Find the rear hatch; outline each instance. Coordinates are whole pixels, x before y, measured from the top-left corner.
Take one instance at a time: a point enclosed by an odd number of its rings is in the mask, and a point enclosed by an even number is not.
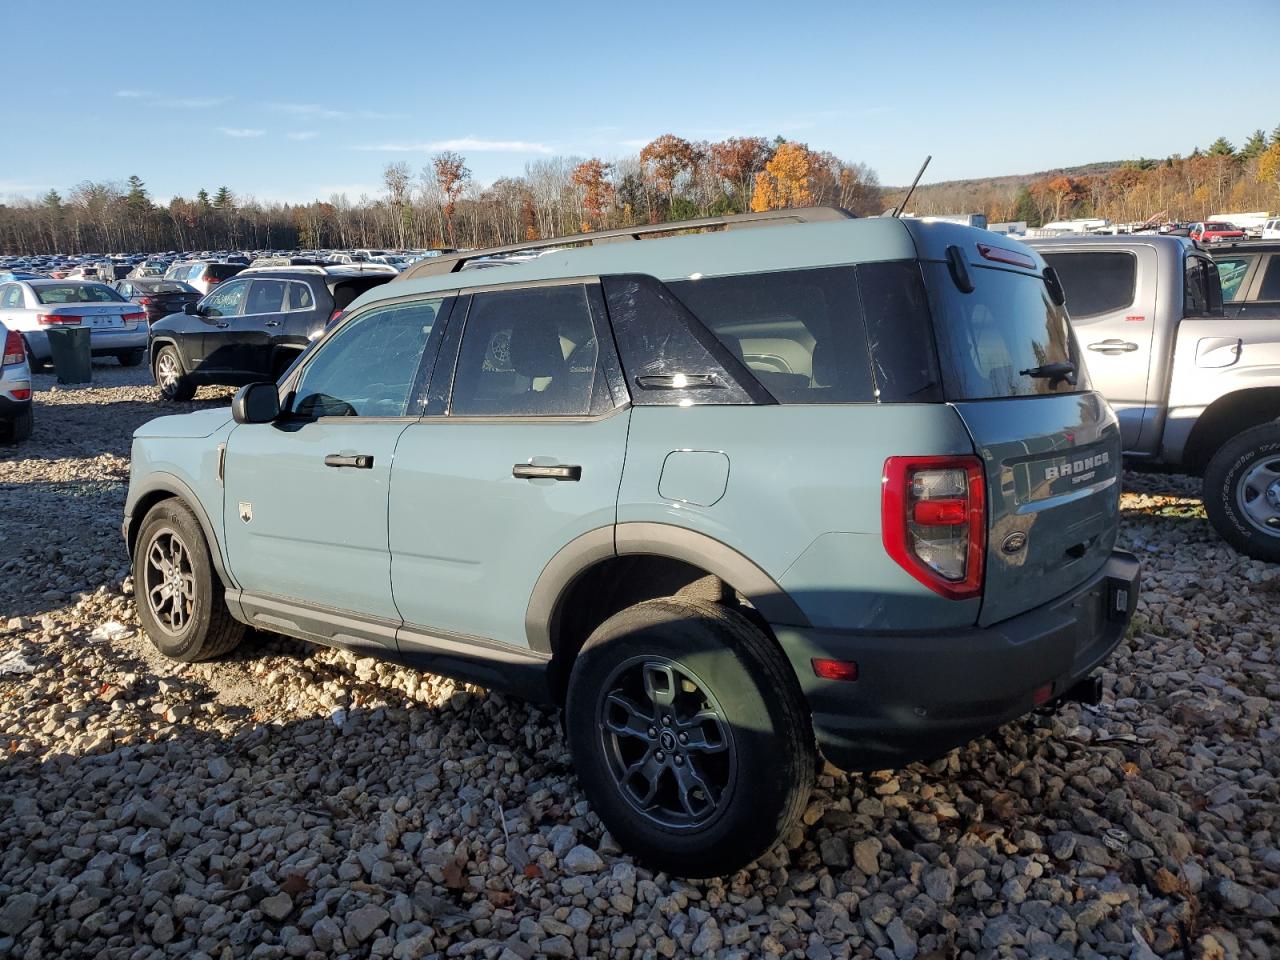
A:
[[[1044,262],[1025,246],[976,231],[963,231],[948,245],[953,262],[923,262],[944,394],[965,423],[982,462],[987,486],[987,544],[981,626],[996,623],[1053,600],[1089,579],[1105,564],[1114,546],[1119,511],[1120,438],[1116,418],[1102,396],[1092,390],[1066,311],[1053,298],[1042,274]]]

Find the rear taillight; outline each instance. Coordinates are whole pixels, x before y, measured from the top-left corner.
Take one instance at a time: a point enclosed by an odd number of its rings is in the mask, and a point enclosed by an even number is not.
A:
[[[20,401],[30,399],[31,395],[31,391],[28,387],[23,389],[15,389],[10,391],[13,398]]]
[[[219,278],[212,276],[207,275],[203,278],[207,284],[215,284],[221,281]]]
[[[74,315],[56,314],[42,314],[37,316],[37,323],[42,326],[69,325],[78,325],[82,322],[82,317]]]
[[[327,325],[332,325],[338,321],[342,316],[344,312],[342,309],[335,309],[331,314]]]
[[[21,335],[15,331],[8,331],[5,337],[3,355],[0,365],[8,365],[21,363],[24,359],[25,353],[23,341]]]
[[[128,323],[133,322],[140,322],[146,319],[146,315],[145,312],[134,312],[130,313],[124,313],[123,318],[124,322]]]
[[[142,305],[149,305],[154,302],[152,297],[145,296],[141,296],[137,302]]]
[[[882,533],[884,545],[890,556],[911,575],[937,593],[951,599],[966,599],[980,596],[986,544],[985,481],[981,462],[974,456],[937,456],[933,457],[890,457],[884,464],[882,500]]]

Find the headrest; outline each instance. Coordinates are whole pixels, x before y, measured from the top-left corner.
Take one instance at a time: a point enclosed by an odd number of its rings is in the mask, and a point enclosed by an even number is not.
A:
[[[812,381],[815,386],[826,387],[834,386],[839,378],[838,361],[834,351],[828,340],[819,340],[814,343],[811,367]]]
[[[553,378],[564,372],[565,364],[560,338],[553,326],[537,322],[526,322],[513,327],[510,343],[510,356],[512,367],[518,374],[533,379],[549,377]]]

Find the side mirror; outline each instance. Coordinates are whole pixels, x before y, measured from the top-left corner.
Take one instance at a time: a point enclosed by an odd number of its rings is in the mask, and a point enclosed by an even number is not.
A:
[[[278,389],[275,383],[258,382],[246,385],[237,392],[232,402],[232,414],[235,421],[240,424],[253,423],[269,423],[274,421],[280,416],[280,410]]]
[[[188,315],[196,316],[199,315],[198,310],[198,304],[196,303],[188,302],[183,305],[183,312]]]
[[[1065,305],[1067,299],[1065,290],[1054,267],[1046,267],[1043,273],[1044,280],[1051,299],[1056,305],[1061,306]]]

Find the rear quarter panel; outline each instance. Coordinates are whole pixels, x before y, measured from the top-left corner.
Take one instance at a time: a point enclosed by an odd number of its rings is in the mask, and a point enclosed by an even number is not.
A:
[[[749,558],[787,592],[814,626],[872,630],[922,630],[973,625],[980,601],[951,601],[934,594],[891,560],[883,548],[881,529],[881,478],[885,458],[897,455],[973,454],[973,445],[959,417],[949,405],[840,405],[636,407],[633,414],[618,508],[618,523],[645,522],[685,527],[721,542]],[[708,507],[669,498],[672,486],[660,484],[667,455],[683,450],[716,452],[728,458],[728,480],[722,496]]]

